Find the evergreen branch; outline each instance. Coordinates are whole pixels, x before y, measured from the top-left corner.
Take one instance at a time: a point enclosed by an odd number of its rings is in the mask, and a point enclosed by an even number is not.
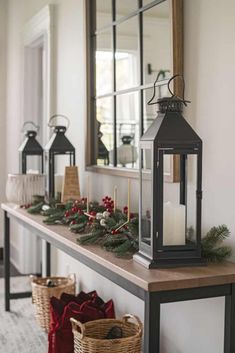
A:
[[[86,222],[82,222],[84,223],[75,224],[70,226],[69,229],[74,233],[80,233],[84,231],[86,226]]]
[[[210,262],[220,262],[224,261],[229,258],[232,254],[232,250],[231,247],[227,246],[224,246],[214,249],[202,250],[202,256],[208,260]]]
[[[82,245],[91,244],[95,244],[99,238],[103,236],[104,234],[104,232],[100,230],[98,232],[98,230],[96,231],[95,232],[84,235],[77,239],[78,242]]]
[[[41,211],[41,215],[46,216],[44,217],[49,217],[49,216],[57,214],[61,214],[62,216],[63,212],[61,210],[53,207],[51,208],[50,208],[44,211]]]
[[[230,233],[230,232],[226,225],[221,225],[217,227],[212,227],[210,230],[202,240],[202,247],[205,249],[209,249],[219,245],[220,244],[226,239],[229,237]]]
[[[122,256],[126,255],[128,253],[132,246],[132,243],[127,239],[126,241],[117,247],[116,247],[114,251],[116,255],[121,257]]]
[[[103,243],[103,247],[108,251],[115,251],[117,247],[124,243],[126,240],[126,238],[120,237],[116,238],[112,238],[107,240]]]
[[[63,221],[62,214],[60,213],[56,213],[58,214],[53,214],[42,221],[46,224],[49,225],[57,224],[55,223],[58,221],[59,221],[63,223]]]
[[[226,225],[219,225],[221,226],[211,228],[210,230],[202,240],[202,256],[208,260],[208,261],[215,262],[221,262],[227,259],[232,255],[232,251],[231,247],[227,246],[220,246],[224,240],[225,240],[229,237],[230,233],[230,232]]]
[[[40,202],[32,206],[27,209],[27,212],[31,214],[40,214],[41,209],[44,203],[45,202]]]

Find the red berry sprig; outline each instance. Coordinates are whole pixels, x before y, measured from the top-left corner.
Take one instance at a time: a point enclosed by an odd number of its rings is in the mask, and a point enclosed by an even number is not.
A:
[[[111,233],[112,235],[116,235],[120,233],[119,230],[112,230]]]
[[[90,218],[89,216],[89,221],[91,222],[96,219],[96,213],[98,213],[94,211],[90,211],[89,214]]]
[[[81,199],[81,202],[83,205],[87,203],[87,197],[86,199],[85,197]]]
[[[107,196],[106,196],[102,199],[103,203],[103,204],[108,212],[111,213],[113,213],[114,206],[114,202],[111,197]]]
[[[123,209],[123,213],[127,215],[128,213],[128,207],[126,205]]]
[[[67,218],[71,216],[71,213],[68,209],[66,212],[65,210],[64,216]]]

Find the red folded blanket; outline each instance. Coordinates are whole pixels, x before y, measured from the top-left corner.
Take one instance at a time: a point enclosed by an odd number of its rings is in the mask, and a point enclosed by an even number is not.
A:
[[[64,293],[63,293],[59,299],[52,297],[50,301],[50,313],[51,317],[50,322],[50,330],[48,336],[49,346],[48,353],[73,353],[74,351],[72,328],[71,326],[70,319],[72,317],[83,323],[94,320],[105,318],[115,318],[115,314],[113,301],[111,300],[105,303],[98,295],[96,291],[94,291],[89,293],[81,292],[76,296]]]

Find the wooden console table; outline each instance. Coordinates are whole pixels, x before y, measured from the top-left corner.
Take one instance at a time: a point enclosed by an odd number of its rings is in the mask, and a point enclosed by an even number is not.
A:
[[[111,253],[105,251],[99,247],[95,246],[81,246],[76,241],[76,236],[65,227],[58,225],[48,226],[43,223],[43,217],[30,215],[26,211],[16,207],[15,205],[3,203],[2,208],[4,211],[4,254],[5,276],[5,310],[10,311],[10,300],[14,299],[28,297],[31,293],[10,293],[10,219],[13,219],[35,233],[50,244],[63,251],[98,273],[144,301],[145,308],[144,329],[144,353],[160,353],[160,305],[164,303],[225,296],[225,321],[224,344],[224,353],[235,353],[235,264],[231,263],[219,264],[210,265],[206,267],[201,267],[166,269],[159,269],[149,270],[136,263],[132,260],[126,260],[117,258]],[[48,265],[47,274],[50,275],[50,264],[48,260]],[[48,259],[50,252],[48,247]]]

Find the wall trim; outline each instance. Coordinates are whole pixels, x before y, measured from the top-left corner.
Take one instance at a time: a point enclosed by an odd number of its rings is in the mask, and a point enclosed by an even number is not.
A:
[[[54,81],[54,73],[53,66],[54,60],[53,49],[54,27],[54,5],[48,5],[43,8],[25,24],[23,33],[24,56],[26,59],[27,50],[36,48],[40,45],[42,45],[44,49],[44,59],[45,69],[43,74],[44,78],[43,97],[44,104],[43,117],[43,135],[45,140],[47,141],[49,137],[49,130],[47,125],[50,118],[54,113],[55,102]],[[30,100],[30,96],[26,98]],[[28,68],[24,69],[27,70]]]
[[[25,24],[23,33],[24,41],[24,46],[31,46],[31,45],[38,37],[46,35],[50,35],[54,26],[53,21],[54,16],[53,15],[53,5],[47,5],[42,9]]]

